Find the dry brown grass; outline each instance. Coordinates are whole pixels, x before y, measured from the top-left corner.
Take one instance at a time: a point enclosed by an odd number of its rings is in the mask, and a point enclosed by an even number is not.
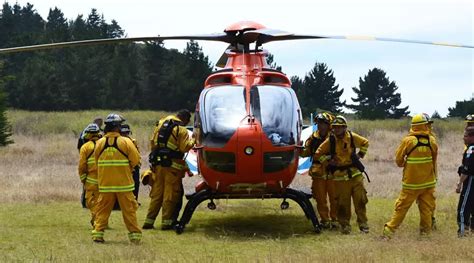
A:
[[[0,202],[23,201],[39,202],[65,200],[69,201],[76,200],[81,187],[78,180],[77,171],[78,152],[76,148],[76,139],[72,133],[68,132],[47,135],[38,135],[20,132],[14,135],[15,144],[0,149]],[[372,183],[366,185],[370,196],[395,198],[400,188],[402,170],[394,164],[394,153],[400,140],[406,132],[387,130],[375,130],[366,135],[370,141],[369,153],[366,157],[365,162]],[[463,147],[461,132],[452,132],[444,135],[439,141],[440,147],[438,169],[439,173],[438,196],[453,194],[453,187],[457,180],[456,171],[460,161]],[[142,126],[135,130],[135,135],[142,150],[142,163],[147,164],[146,158],[149,132],[151,132],[152,126],[147,129]],[[297,188],[309,189],[310,177],[298,175],[292,185]],[[185,179],[186,192],[193,192],[194,183],[200,178]]]

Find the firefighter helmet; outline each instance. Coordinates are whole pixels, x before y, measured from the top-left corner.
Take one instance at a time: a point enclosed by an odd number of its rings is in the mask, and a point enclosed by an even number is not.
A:
[[[323,113],[319,113],[315,115],[314,120],[315,123],[323,122],[329,124],[331,124],[334,119],[334,116],[332,114],[325,112]]]
[[[127,124],[121,124],[121,128],[120,133],[126,134],[130,134],[131,133],[130,126]]]
[[[413,116],[411,121],[411,125],[417,125],[428,124],[429,122],[425,114],[421,113],[422,114],[417,114]]]
[[[84,132],[87,133],[99,133],[100,131],[100,129],[98,125],[94,123],[89,124],[85,129]]]
[[[119,125],[126,120],[121,116],[121,115],[113,113],[110,113],[106,118],[104,122],[107,125],[113,125],[111,126]]]
[[[468,123],[474,123],[474,114],[468,114],[465,118],[465,122]]]
[[[331,125],[334,126],[347,126],[347,120],[341,115],[337,115],[339,116],[336,116]]]
[[[433,121],[430,116],[430,115],[426,113],[422,113],[428,122],[429,124],[433,123]]]

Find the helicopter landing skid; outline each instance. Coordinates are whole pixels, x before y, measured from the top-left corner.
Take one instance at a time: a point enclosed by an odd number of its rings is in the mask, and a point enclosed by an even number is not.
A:
[[[308,195],[301,191],[290,188],[286,188],[283,193],[270,193],[258,195],[236,194],[220,193],[216,193],[209,189],[205,189],[190,196],[180,220],[179,221],[175,228],[177,234],[181,234],[184,230],[185,226],[189,223],[196,208],[203,202],[207,200],[212,200],[208,205],[208,208],[215,209],[214,199],[248,199],[283,198],[282,206],[281,204],[282,210],[288,208],[288,204],[285,199],[290,199],[296,202],[301,207],[304,212],[306,217],[310,220],[316,233],[321,233],[321,228],[318,219],[311,203],[309,200]]]

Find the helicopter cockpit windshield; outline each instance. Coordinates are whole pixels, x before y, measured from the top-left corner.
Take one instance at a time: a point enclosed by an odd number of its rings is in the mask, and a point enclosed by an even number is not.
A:
[[[277,86],[264,85],[262,86],[256,86],[252,88],[250,94],[251,110],[256,119],[259,120],[268,139],[276,146],[283,146],[294,145],[297,139],[299,121],[300,117],[298,113],[299,111],[299,105],[297,101],[296,96],[293,90],[289,88]]]
[[[236,131],[240,123],[247,115],[245,104],[245,90],[243,86],[226,86],[228,85],[205,89],[201,95],[203,99],[200,108],[200,117],[202,121],[202,140],[203,144],[212,147],[223,147],[229,140]]]

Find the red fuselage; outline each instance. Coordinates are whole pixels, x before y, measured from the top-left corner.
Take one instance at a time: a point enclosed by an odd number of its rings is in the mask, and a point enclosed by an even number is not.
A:
[[[207,187],[219,193],[244,193],[248,194],[257,193],[273,193],[280,192],[291,183],[296,173],[298,165],[298,150],[297,145],[300,140],[302,123],[300,108],[295,94],[291,87],[289,79],[282,73],[268,68],[265,59],[266,54],[261,51],[257,52],[236,53],[228,52],[229,57],[225,68],[208,77],[196,108],[194,133],[197,139],[198,157],[198,168],[205,182],[197,186],[197,191]]]

